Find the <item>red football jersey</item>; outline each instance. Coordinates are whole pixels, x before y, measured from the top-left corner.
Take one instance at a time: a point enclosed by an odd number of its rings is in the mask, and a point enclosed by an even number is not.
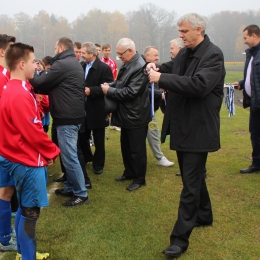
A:
[[[116,80],[117,74],[117,65],[116,61],[111,58],[105,59],[103,56],[100,60],[105,63],[111,68],[114,80]]]
[[[10,71],[5,68],[4,67],[0,65],[0,95],[1,97],[3,88],[9,80],[10,78]]]
[[[9,80],[3,88],[0,105],[0,127],[1,131],[0,140],[0,154],[5,158],[13,162],[35,167],[44,166],[47,164],[47,159],[55,159],[59,154],[60,150],[51,140],[43,130],[42,126],[42,122],[38,112],[38,107],[35,99],[29,88],[29,84],[24,81],[13,79],[14,80]]]

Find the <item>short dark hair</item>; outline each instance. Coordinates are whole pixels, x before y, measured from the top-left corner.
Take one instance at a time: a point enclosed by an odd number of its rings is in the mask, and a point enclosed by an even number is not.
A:
[[[107,43],[105,44],[103,44],[102,47],[102,52],[105,48],[106,49],[110,48],[111,50],[111,46]]]
[[[251,34],[254,34],[258,36],[259,38],[260,36],[260,30],[258,26],[253,24],[248,26],[243,30],[243,32],[248,31],[248,35],[251,36],[253,35]]]
[[[73,44],[74,48],[76,47],[77,49],[81,49],[82,45],[80,42],[74,42],[74,46]]]
[[[101,47],[100,44],[96,43],[95,44],[96,47]]]
[[[5,34],[0,34],[0,48],[5,50],[8,47],[9,43],[15,43],[16,39],[14,36],[9,36]]]
[[[59,39],[57,43],[59,46],[62,46],[66,49],[64,50],[73,49],[73,44],[72,40],[66,37],[63,37]]]
[[[10,71],[14,70],[17,65],[20,61],[22,59],[26,61],[28,61],[30,52],[31,53],[34,53],[34,48],[31,46],[26,44],[20,43],[15,43],[10,45],[5,54],[5,57],[8,68],[9,66]]]
[[[42,61],[46,67],[46,65],[51,65],[50,62],[50,60],[53,58],[50,56],[45,56],[42,60]]]

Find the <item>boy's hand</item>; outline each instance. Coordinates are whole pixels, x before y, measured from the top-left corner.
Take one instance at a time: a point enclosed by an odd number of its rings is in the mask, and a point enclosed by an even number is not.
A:
[[[53,165],[54,161],[53,159],[47,159],[47,167]]]

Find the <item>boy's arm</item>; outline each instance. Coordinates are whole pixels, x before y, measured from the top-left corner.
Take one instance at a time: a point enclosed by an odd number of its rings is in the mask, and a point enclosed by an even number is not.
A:
[[[40,119],[37,115],[37,105],[36,101],[32,95],[29,92],[28,95],[17,95],[12,106],[11,111],[11,115],[13,123],[19,131],[23,137],[26,142],[29,143],[31,147],[39,153],[43,157],[48,161],[48,159],[54,159],[60,154],[60,150],[51,140],[43,130],[42,123]]]

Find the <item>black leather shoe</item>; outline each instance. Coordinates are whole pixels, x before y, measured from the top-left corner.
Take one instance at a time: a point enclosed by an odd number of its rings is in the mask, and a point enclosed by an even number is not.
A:
[[[212,226],[212,223],[202,223],[196,222],[194,226],[195,228],[198,227],[207,227]]]
[[[250,174],[255,172],[259,172],[260,171],[260,167],[256,167],[252,165],[251,164],[248,168],[242,169],[240,171],[241,174]]]
[[[64,174],[62,177],[54,179],[54,182],[63,182],[67,180],[66,176]]]
[[[73,192],[67,192],[63,189],[56,189],[55,192],[56,195],[59,195],[67,197],[73,197],[74,196]]]
[[[181,176],[181,175],[180,171],[179,173],[176,173],[175,176]]]
[[[89,182],[85,182],[85,187],[88,189],[92,189],[92,184]]]
[[[137,184],[133,183],[129,185],[126,189],[126,190],[131,191],[133,191],[140,188],[146,184]]]
[[[171,246],[164,250],[163,253],[164,254],[170,256],[175,257],[175,258],[180,256],[180,255],[186,251],[186,250],[183,249],[178,246],[174,245],[171,245]]]
[[[95,170],[94,168],[94,173],[97,174],[102,174],[103,170],[104,169],[99,170]]]
[[[123,175],[123,176],[116,178],[115,181],[120,182],[122,182],[126,180],[133,180],[130,178],[128,178]]]

